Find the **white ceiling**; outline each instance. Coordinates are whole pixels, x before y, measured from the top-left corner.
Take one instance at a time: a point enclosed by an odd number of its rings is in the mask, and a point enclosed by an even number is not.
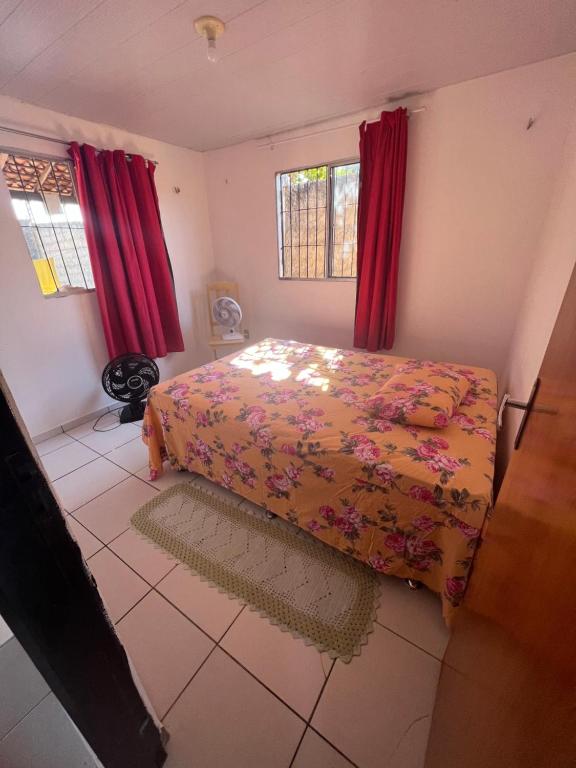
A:
[[[112,125],[189,148],[207,150],[381,104],[389,98],[405,92],[421,92],[576,50],[576,2],[569,0],[259,0],[0,0],[0,92],[59,111]],[[206,60],[206,41],[195,34],[192,20],[207,12],[221,17],[227,24],[226,34],[217,43],[222,59],[215,65]]]

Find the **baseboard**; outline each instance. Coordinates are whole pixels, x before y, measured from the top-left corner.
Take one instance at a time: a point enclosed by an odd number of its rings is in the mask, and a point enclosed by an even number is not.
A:
[[[115,405],[112,405],[101,408],[96,411],[86,414],[78,418],[72,420],[62,425],[32,437],[32,441],[35,445],[46,440],[56,436],[64,432],[72,429],[90,420],[94,419],[94,420],[108,412],[115,410],[119,406]]]
[[[31,438],[33,443],[36,445],[39,443],[61,434],[64,430],[60,427],[56,427],[56,428],[49,430]]]

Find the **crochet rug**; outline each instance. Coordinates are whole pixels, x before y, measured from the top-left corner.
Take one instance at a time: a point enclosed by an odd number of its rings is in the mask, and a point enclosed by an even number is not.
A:
[[[282,519],[267,520],[264,515],[250,514],[241,498],[235,501],[230,493],[224,497],[216,486],[213,490],[190,483],[182,483],[165,490],[137,511],[132,518],[133,526],[157,545],[190,568],[211,585],[237,598],[282,629],[336,658],[346,662],[359,653],[372,628],[379,597],[378,576],[367,567],[319,541]]]

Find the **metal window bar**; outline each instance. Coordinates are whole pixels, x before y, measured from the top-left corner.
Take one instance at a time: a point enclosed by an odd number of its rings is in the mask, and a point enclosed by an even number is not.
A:
[[[79,252],[76,240],[76,233],[81,231],[84,238],[84,246],[86,246],[83,219],[80,226],[73,227],[70,222],[66,205],[62,200],[63,196],[57,174],[54,168],[53,162],[51,160],[51,170],[53,174],[56,187],[61,201],[61,205],[65,216],[68,229],[76,258],[84,284],[86,290],[91,289],[85,268],[85,264],[82,257]],[[65,161],[68,171],[72,192],[71,199],[78,205],[78,199],[72,163],[69,161]],[[88,258],[87,263],[90,269],[91,284],[93,284],[93,276],[91,270],[91,265]]]
[[[302,239],[303,241],[302,232],[302,214],[303,208],[298,200],[298,277],[302,277]],[[300,189],[298,192],[300,193]],[[300,194],[298,196],[300,197]]]
[[[27,209],[28,209],[28,217],[37,233],[38,229],[33,211],[31,206],[29,197],[21,173],[20,166],[16,161],[14,156],[12,154],[12,158],[17,172]],[[38,233],[38,237],[41,246],[44,253],[44,257],[47,263],[55,285],[57,290],[58,281],[51,264],[42,239]]]
[[[334,164],[331,168],[331,173],[334,179],[331,203],[332,215],[330,245],[331,249],[330,270],[330,276],[337,279],[347,277],[355,277],[356,272],[355,268],[357,247],[357,233],[356,228],[359,186],[359,163],[348,163]],[[352,213],[352,232],[350,232],[349,213],[350,209]],[[341,238],[337,237],[337,230],[341,230]],[[344,174],[337,174],[340,169],[344,169]],[[349,258],[349,269],[346,263]]]
[[[315,201],[316,205],[315,218],[315,260],[314,277],[317,278],[318,276],[318,185],[315,188]]]
[[[357,160],[349,160],[277,173],[276,178],[280,277],[287,279],[338,279],[355,277],[356,251],[356,221],[359,182],[359,165]],[[342,224],[342,238],[335,239],[335,212]],[[324,243],[319,243],[319,216],[324,215]],[[322,274],[319,274],[318,248],[323,248]],[[337,190],[344,198],[339,206],[336,200]],[[337,169],[344,169],[344,176],[337,174]],[[298,270],[294,261],[294,249],[296,253]],[[324,202],[320,203],[320,190],[323,194]],[[354,226],[349,218],[351,210]],[[298,174],[308,174],[303,179]],[[313,184],[314,194],[309,193]],[[291,260],[288,266],[288,252]],[[303,226],[304,217],[305,213],[305,230]],[[336,257],[336,246],[339,253]]]
[[[93,278],[89,281],[75,235],[75,231],[84,231],[83,223],[76,227],[72,227],[64,202],[66,196],[62,190],[54,164],[63,164],[67,167],[72,193],[69,197],[77,203],[77,195],[72,165],[66,158],[55,158],[42,155],[35,156],[25,152],[19,153],[9,152],[5,163],[12,165],[16,170],[19,182],[20,190],[25,202],[30,224],[20,223],[22,229],[34,230],[36,237],[36,242],[41,247],[44,259],[48,265],[57,293],[59,278],[57,272],[53,269],[47,249],[42,230],[50,227],[69,286],[73,286],[75,281],[70,274],[67,262],[67,257],[63,251],[59,236],[46,201],[44,185],[50,179],[59,198],[60,203],[66,222],[75,258],[84,286],[79,286],[89,291]],[[22,175],[21,164],[17,162],[17,158],[28,160],[27,174],[32,173],[38,187],[38,195],[43,202],[47,212],[49,220],[47,227],[40,225],[36,219],[31,203],[31,199]],[[37,159],[48,163],[48,167],[41,174],[37,165]]]
[[[72,285],[72,283],[64,255],[61,248],[60,241],[53,223],[52,216],[48,207],[43,189],[43,183],[40,177],[34,158],[31,158],[31,162],[38,185],[38,191],[45,205],[49,220],[49,226],[51,227],[54,237],[60,256],[61,261],[65,271],[69,285]],[[42,239],[42,234],[40,231],[39,235]],[[52,168],[51,160],[50,162],[50,168]]]
[[[310,184],[308,181],[306,184],[306,278],[309,278],[309,196]]]
[[[337,277],[334,273],[334,221],[336,214],[334,202],[334,196],[336,189],[336,185],[334,181],[334,166],[330,166],[330,209],[329,213],[330,217],[328,256],[326,263],[327,265],[327,274],[331,277]]]
[[[293,255],[294,239],[293,234],[292,211],[292,196],[291,181],[291,177],[289,177],[289,191],[288,195],[289,209],[289,215],[290,249],[290,276],[292,276],[293,266]]]
[[[82,261],[76,244],[76,240],[74,234],[74,228],[71,226],[66,206],[62,201],[62,196],[57,174],[55,172],[53,162],[50,160],[50,171],[53,176],[55,185],[61,202],[61,206],[64,213],[70,234],[71,239],[86,289],[88,290],[89,288],[88,282]],[[74,192],[74,199],[77,201],[76,187],[71,164],[65,161],[68,166],[68,169],[71,180],[72,188]]]
[[[54,167],[54,161],[50,160],[50,170],[46,179],[52,174],[59,198],[60,205],[65,217],[68,227],[68,231],[76,259],[84,285],[84,289],[88,290],[88,283],[80,257],[77,248],[73,230],[70,224],[65,206],[64,195],[62,195],[57,173]],[[62,260],[70,285],[73,286],[74,282],[74,277],[70,275],[69,265],[67,262],[67,255],[66,251],[62,251],[60,244],[59,228],[54,227],[54,222],[50,214],[51,225],[55,235],[61,255]],[[72,169],[71,164],[67,161],[62,161],[67,167],[71,182],[71,186],[75,191],[73,180]],[[42,191],[43,196],[45,191]]]
[[[326,177],[326,201],[325,228],[324,267],[324,278],[331,278],[331,269],[330,264],[332,248],[330,244],[331,234],[333,227],[333,213],[332,209],[333,189],[332,168],[328,165]]]
[[[341,274],[340,276],[344,277],[344,245],[346,242],[346,207],[347,185],[348,168],[346,168],[345,176],[343,184],[344,188],[344,210],[342,218],[343,220],[343,226],[342,241],[343,239],[342,250],[340,259],[341,269]]]

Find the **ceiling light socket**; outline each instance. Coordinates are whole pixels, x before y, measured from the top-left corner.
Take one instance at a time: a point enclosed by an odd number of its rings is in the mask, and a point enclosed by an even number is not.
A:
[[[194,22],[194,26],[197,33],[207,39],[208,45],[207,57],[211,62],[215,62],[219,59],[216,49],[216,39],[222,35],[225,30],[225,23],[217,17],[207,15],[197,18]]]

